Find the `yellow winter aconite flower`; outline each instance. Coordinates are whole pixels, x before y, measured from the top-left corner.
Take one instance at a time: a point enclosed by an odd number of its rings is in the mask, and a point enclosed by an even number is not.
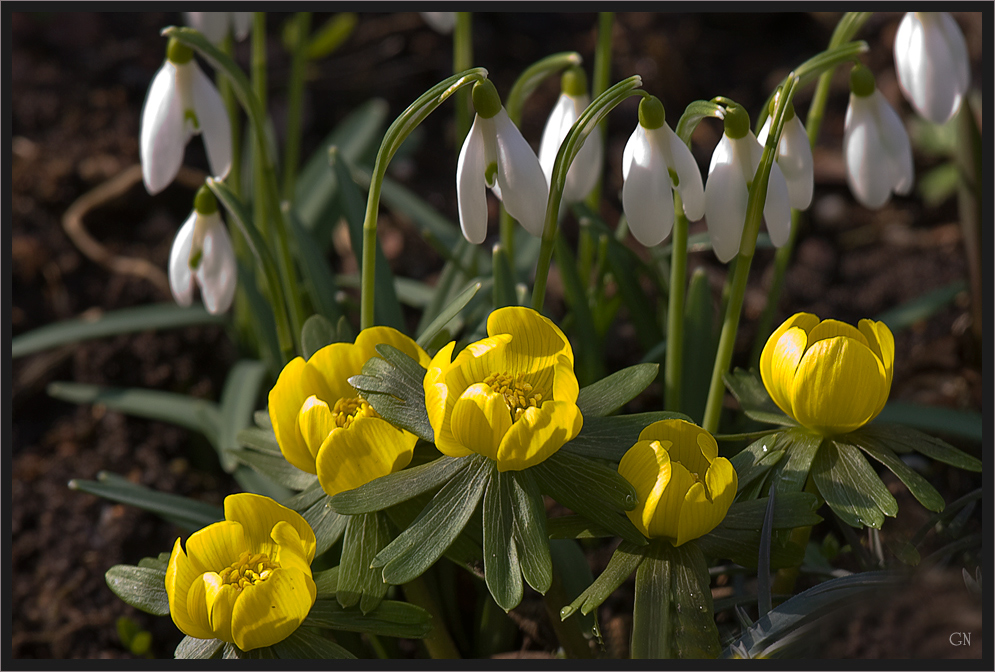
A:
[[[624,454],[617,470],[635,489],[639,500],[638,506],[627,514],[635,526],[647,537],[665,537],[677,547],[710,532],[723,520],[736,494],[738,481],[736,472],[729,460],[718,456],[717,443],[709,432],[689,422],[676,419],[656,422],[646,427],[640,434],[638,442]]]
[[[414,434],[398,429],[382,418],[348,383],[349,378],[360,373],[367,360],[379,356],[374,348],[381,344],[391,345],[426,367],[430,360],[426,352],[408,337],[390,327],[372,327],[362,331],[353,343],[335,343],[318,350],[306,361],[299,356],[286,365],[268,396],[269,414],[280,449],[289,462],[302,470],[316,474],[324,491],[330,495],[358,487],[377,478],[403,469],[410,461],[417,438]]]
[[[219,639],[234,644],[245,651],[278,643],[294,632],[308,614],[316,599],[316,589],[310,566],[316,551],[316,535],[301,515],[264,496],[246,493],[227,496],[224,503],[225,520],[208,526],[188,537],[185,551],[177,538],[168,564],[165,581],[171,615],[178,628],[187,635],[202,639]]]
[[[768,339],[761,356],[760,365],[761,376],[768,393],[781,409],[800,424],[823,435],[834,435],[850,432],[871,421],[880,413],[888,399],[893,375],[895,348],[893,335],[885,323],[862,319],[856,327],[831,319],[821,321],[813,314],[799,313],[786,320]]]
[[[574,359],[569,341],[555,324],[532,309],[515,306],[492,311],[487,322],[487,338],[469,345],[452,360],[455,342],[443,347],[431,361],[424,382],[427,411],[438,449],[446,455],[457,457],[478,453],[496,461],[499,471],[522,470],[542,462],[579,433],[584,420],[576,403],[579,390],[574,370]]]

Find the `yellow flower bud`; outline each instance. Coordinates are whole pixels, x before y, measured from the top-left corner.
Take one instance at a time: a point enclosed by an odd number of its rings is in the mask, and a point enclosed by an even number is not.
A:
[[[188,537],[185,551],[177,538],[167,568],[165,583],[172,620],[183,633],[199,639],[219,639],[234,644],[244,651],[272,645],[290,636],[307,616],[316,599],[316,589],[310,565],[316,552],[316,535],[301,515],[261,495],[245,493],[227,496],[224,503],[225,520],[208,526]]]
[[[647,537],[668,539],[676,547],[710,532],[723,520],[736,494],[738,481],[736,472],[729,460],[718,456],[717,443],[709,432],[689,422],[675,419],[656,422],[646,427],[640,434],[638,442],[624,454],[619,464],[618,472],[633,485],[639,499],[638,506],[627,514],[635,526]]]
[[[768,339],[761,356],[760,373],[767,391],[778,406],[801,425],[826,436],[848,433],[868,423],[880,413],[888,399],[893,373],[895,348],[893,335],[885,323],[864,319],[855,327],[832,319],[821,321],[813,314],[799,313],[786,320]]]

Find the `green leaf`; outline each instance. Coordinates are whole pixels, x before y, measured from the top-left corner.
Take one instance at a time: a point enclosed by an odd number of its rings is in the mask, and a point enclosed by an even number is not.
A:
[[[288,204],[284,204],[284,209],[295,243],[304,287],[316,311],[333,324],[342,316],[336,298],[335,276],[322,251],[322,247],[290,208]]]
[[[274,481],[266,475],[248,466],[239,464],[231,475],[243,491],[262,495],[278,501],[282,501],[292,496],[292,490]]]
[[[202,433],[216,447],[219,441],[221,418],[219,407],[214,402],[185,395],[154,390],[120,388],[65,382],[52,382],[47,388],[48,394],[54,398],[73,403],[101,404],[112,410],[139,417],[172,423]]]
[[[485,487],[494,466],[493,462],[481,456],[472,456],[466,469],[462,470],[441,489],[406,530],[377,555],[372,564],[383,569],[384,581],[395,585],[404,583],[419,576],[443,554],[467,523],[483,496]]]
[[[184,497],[155,491],[143,486],[135,484],[120,476],[107,472],[99,472],[97,481],[74,479],[69,482],[70,489],[84,491],[112,501],[130,505],[155,514],[179,527],[189,531],[197,530],[224,519],[224,512],[220,508]]]
[[[480,282],[475,282],[462,291],[456,298],[451,301],[425,329],[419,336],[417,342],[423,348],[427,347],[438,334],[452,322],[459,312],[463,310],[470,301],[477,293],[482,286]]]
[[[109,588],[121,599],[128,604],[156,616],[165,616],[169,614],[169,604],[165,584],[165,570],[156,569],[126,565],[115,565],[105,572],[105,580]]]
[[[343,607],[351,607],[359,603],[362,613],[367,614],[377,607],[386,594],[388,586],[381,578],[380,571],[371,569],[370,564],[379,551],[390,542],[390,533],[385,515],[379,512],[349,516],[344,538],[338,576],[337,601]]]
[[[721,525],[698,539],[699,548],[707,557],[714,558],[727,559],[748,568],[756,568],[761,534],[759,530],[750,530],[730,529]],[[804,547],[786,540],[779,542],[776,538],[771,546],[770,569],[776,569],[799,566],[804,558]]]
[[[687,291],[684,328],[684,367],[682,389],[682,409],[693,418],[703,418],[707,399],[711,370],[718,344],[717,332],[714,322],[714,307],[707,273],[703,267],[699,267],[694,270]]]
[[[561,504],[586,517],[594,523],[609,530],[636,545],[644,545],[647,541],[622,512],[635,508],[637,501],[636,493],[630,484],[613,469],[583,457],[561,451],[555,453],[548,459],[530,469],[541,490]]]
[[[644,558],[636,570],[634,603],[630,654],[632,659],[673,659],[672,640],[674,625],[670,620],[676,615],[673,606],[674,597],[671,593],[671,568],[670,555],[661,544],[671,545],[667,541],[655,540],[643,552]]]
[[[357,14],[350,12],[340,12],[332,17],[320,28],[311,35],[306,46],[306,57],[310,60],[316,60],[332,54],[350,36],[358,21]]]
[[[336,566],[329,569],[314,572],[313,577],[316,587],[318,600],[336,604],[334,597],[338,587],[338,579],[339,567]],[[329,597],[334,598],[330,600],[321,599]]]
[[[614,373],[580,390],[577,403],[586,421],[591,417],[600,417],[612,414],[641,393],[657,378],[660,364],[652,363],[635,365]]]
[[[227,451],[234,459],[247,465],[276,483],[290,489],[299,491],[307,489],[317,482],[317,477],[313,474],[305,472],[292,465],[279,453],[264,452],[248,449],[240,448]]]
[[[560,582],[565,600],[574,600],[589,587],[593,584],[594,580],[590,565],[580,544],[576,541],[568,539],[551,539],[549,546],[554,572]],[[579,628],[583,631],[592,632],[596,629],[596,615],[582,614],[576,617],[580,620]]]
[[[316,630],[301,626],[285,639],[269,647],[281,659],[353,659],[357,658],[350,651],[324,637]]]
[[[392,346],[383,343],[375,347],[380,356],[369,359],[364,365],[360,375],[352,376],[348,381],[379,415],[394,425],[407,430],[429,442],[434,441],[434,432],[429,421],[425,405],[425,395],[423,381],[426,371],[420,364]]]
[[[424,238],[436,241],[435,246],[454,251],[459,241],[464,241],[458,226],[415,193],[388,177],[383,180],[381,196],[383,203],[393,212],[402,214],[408,217]],[[369,188],[370,172],[354,168],[352,172],[354,179],[365,188]],[[475,246],[470,246],[474,254],[481,254]]]
[[[251,425],[260,386],[266,374],[266,369],[262,362],[254,360],[240,360],[229,370],[221,396],[219,406],[220,413],[218,450],[222,466],[229,473],[234,470],[236,462],[226,449],[238,448],[237,435],[239,431]]]
[[[166,571],[171,554],[171,552],[164,552],[159,554],[156,558],[148,557],[142,558],[138,563],[138,567],[148,568],[157,570]]]
[[[905,302],[877,316],[876,320],[884,322],[894,332],[907,328],[918,322],[925,320],[946,307],[960,294],[967,291],[966,281],[960,280]]]
[[[735,455],[730,460],[737,473],[738,479],[738,493],[743,494],[753,482],[766,475],[768,471],[782,459],[786,453],[783,436],[784,432],[768,434],[758,439]]]
[[[492,247],[492,265],[494,276],[494,283],[492,291],[492,305],[495,310],[508,306],[517,305],[517,300],[515,286],[515,279],[513,275],[507,253],[499,242]]]
[[[925,406],[901,402],[889,402],[875,420],[874,426],[887,423],[893,425],[903,425],[909,428],[932,434],[937,434],[981,444],[983,437],[983,425],[981,413],[946,408]],[[970,467],[960,467],[974,470]]]
[[[589,302],[586,285],[581,279],[576,260],[564,236],[557,236],[554,245],[554,259],[560,273],[564,296],[572,317],[575,363],[575,369],[579,383],[586,385],[603,376],[605,368],[602,353],[602,340],[597,331]],[[514,290],[512,285],[505,305],[515,304]],[[496,265],[495,267],[495,281],[498,277]]]
[[[846,442],[851,442],[877,461],[886,467],[899,478],[922,505],[931,511],[938,512],[942,511],[945,505],[944,499],[936,489],[924,478],[908,466],[888,446],[886,441],[881,441],[876,436],[854,432],[846,437]]]
[[[818,452],[813,463],[811,472],[814,483],[822,496],[837,515],[851,527],[861,528],[866,525],[880,530],[885,515],[893,517],[897,514],[898,504],[868,462],[856,447],[837,440],[827,440]]]
[[[550,539],[564,540],[575,539],[582,539],[603,538],[615,536],[612,532],[591,522],[584,516],[573,514],[549,519],[546,523],[547,533]]]
[[[771,478],[776,484],[778,493],[800,492],[804,488],[810,472],[812,463],[823,442],[823,436],[811,434],[800,428],[782,432],[778,436],[777,448],[785,450],[785,458],[780,460]]]
[[[644,559],[643,550],[635,545],[623,540],[613,554],[607,566],[600,576],[569,605],[561,609],[560,614],[561,620],[564,620],[579,610],[584,615],[588,614],[602,604],[612,592],[628,578]]]
[[[929,170],[919,178],[917,188],[918,193],[927,207],[934,208],[941,205],[956,194],[960,183],[960,176],[957,164],[953,161],[949,161]]]
[[[532,475],[526,470],[517,472],[505,472],[512,474],[515,482],[513,490],[514,536],[523,575],[530,586],[544,596],[551,586],[552,578],[552,562],[547,537],[545,508],[543,497]]]
[[[235,438],[238,445],[254,449],[258,452],[262,452],[274,455],[282,454],[271,425],[266,428],[258,427],[247,427],[239,431]],[[260,417],[258,411],[255,415],[257,424]],[[268,422],[268,413],[266,416]]]
[[[171,302],[123,309],[109,312],[89,311],[82,316],[41,327],[13,338],[11,342],[11,357],[15,359],[39,351],[92,339],[122,334],[161,329],[171,329],[204,324],[224,324],[227,319],[227,315],[211,315],[201,304],[183,308]]]
[[[798,527],[817,525],[823,519],[815,513],[819,507],[819,502],[815,495],[805,492],[778,492],[772,523],[773,529],[790,529]],[[726,529],[757,530],[761,528],[768,501],[767,497],[746,501],[734,502],[719,526]]]
[[[680,659],[715,659],[721,651],[718,630],[715,623],[708,565],[697,543],[691,541],[676,548],[665,542],[670,547],[666,549],[670,560],[671,594],[675,607],[671,617],[673,625],[673,644]]]
[[[493,469],[485,489],[482,508],[484,565],[485,582],[496,603],[507,612],[519,605],[523,595],[523,584],[517,549],[513,535],[515,520],[514,501],[516,494],[513,490],[516,485],[513,472],[501,472]]]
[[[476,577],[483,580],[482,522],[480,516],[473,516],[461,532],[444,552],[444,556],[457,565],[465,569]],[[404,530],[410,526],[430,502],[432,498],[427,492],[416,497],[397,504],[387,509],[386,513],[398,529]]]
[[[251,325],[253,335],[258,345],[259,350],[266,362],[268,370],[275,375],[282,369],[285,359],[280,347],[276,324],[272,307],[268,301],[257,288],[257,276],[253,265],[247,265],[238,261],[239,291],[243,292],[248,306],[248,310],[252,316]],[[266,285],[265,279],[260,279],[259,284]]]
[[[471,461],[466,458],[454,458],[446,456],[428,463],[383,476],[355,489],[339,493],[330,499],[330,504],[338,513],[355,515],[385,509],[439,487],[454,478],[458,473],[471,465]]]
[[[325,600],[319,599],[314,604],[303,624],[305,626],[394,637],[417,639],[424,638],[431,630],[430,614],[416,605],[398,601],[384,600],[373,610],[365,614],[354,609],[345,609],[334,600]]]
[[[769,495],[766,509],[764,513],[759,546],[757,573],[757,595],[758,611],[761,617],[772,609],[772,596],[770,576],[770,559],[772,543],[774,510],[777,500],[777,489],[776,484],[770,484]]]
[[[622,457],[638,440],[639,435],[645,427],[657,421],[673,419],[691,420],[686,415],[674,412],[660,411],[606,417],[584,416],[583,427],[577,437],[563,446],[563,451],[576,455],[618,463]]]
[[[756,371],[737,368],[731,372],[723,375],[723,380],[730,391],[739,403],[747,417],[762,423],[790,426],[794,426],[798,424],[785,414],[770,397]]]
[[[221,657],[222,649],[224,644],[221,640],[215,639],[197,639],[186,635],[177,646],[174,653],[174,658],[179,659],[216,659]]]
[[[343,535],[350,517],[338,514],[330,505],[330,498],[321,489],[320,483],[316,483],[311,487],[316,489],[320,496],[311,504],[299,512],[312,528],[316,536],[317,546],[315,555],[320,555],[329,549]]]
[[[321,314],[315,314],[308,318],[302,327],[301,342],[302,352],[305,360],[310,359],[313,354],[324,347],[337,341],[337,331],[335,325]]]

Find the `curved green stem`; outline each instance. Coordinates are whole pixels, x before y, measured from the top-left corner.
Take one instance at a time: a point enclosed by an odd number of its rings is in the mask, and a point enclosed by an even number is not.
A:
[[[568,170],[589,134],[594,131],[607,114],[625,99],[633,95],[648,96],[647,92],[637,89],[643,82],[637,74],[616,84],[592,102],[573,125],[560,147],[553,168],[538,262],[532,296],[532,307],[540,312],[544,302],[549,269],[554,248],[560,204]]]
[[[366,212],[363,227],[363,241],[361,271],[361,305],[360,328],[364,329],[374,325],[374,314],[375,298],[374,293],[377,235],[377,220],[381,190],[389,162],[408,135],[435,109],[462,87],[473,84],[486,78],[488,72],[482,68],[472,68],[443,80],[413,102],[388,128],[377,155],[370,183]]]
[[[472,12],[455,12],[456,17],[453,35],[453,73],[458,73],[469,69],[473,65]],[[466,136],[471,128],[471,112],[470,91],[466,89],[457,95],[456,105],[456,131],[455,146],[458,154]]]
[[[292,19],[292,28],[295,38],[288,89],[287,127],[283,166],[283,200],[293,200],[300,152],[302,104],[303,99],[311,18],[311,12],[298,12]]]
[[[682,200],[679,194],[675,192],[674,197],[675,218],[672,243],[671,275],[668,305],[667,332],[667,348],[665,358],[664,385],[665,391],[665,410],[680,411],[682,403],[681,394],[682,390],[684,317],[685,307],[688,222],[684,214]]]

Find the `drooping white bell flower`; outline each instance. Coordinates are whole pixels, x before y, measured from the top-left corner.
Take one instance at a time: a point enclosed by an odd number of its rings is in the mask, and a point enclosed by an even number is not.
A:
[[[566,71],[561,80],[561,94],[548,119],[542,136],[538,158],[547,182],[552,185],[552,173],[557,153],[570,129],[590,103],[585,72],[575,65]],[[562,203],[567,204],[581,201],[592,191],[600,175],[603,156],[603,142],[600,130],[595,130],[587,138],[571,164],[568,171],[562,195]]]
[[[749,128],[749,116],[743,108],[736,106],[728,109],[724,118],[725,130],[712,155],[705,187],[705,213],[709,236],[716,257],[724,264],[739,254],[746,217],[750,186],[761,161],[763,148]],[[775,160],[771,167],[763,213],[770,239],[775,246],[780,247],[788,241],[790,234],[790,208],[787,185],[783,174]]]
[[[227,311],[233,300],[237,283],[237,262],[231,239],[218,211],[216,199],[207,187],[201,187],[196,196],[194,210],[178,231],[171,249],[168,272],[170,288],[176,303],[184,307],[192,304],[194,287],[194,281],[199,285],[201,297],[206,308],[212,315]]]
[[[889,201],[892,192],[901,195],[909,193],[913,187],[914,171],[910,140],[898,115],[876,87],[872,73],[865,66],[859,65],[852,70],[850,81],[851,93],[845,120],[843,147],[848,184],[857,201],[869,208],[880,208]]]
[[[199,133],[203,134],[212,174],[220,179],[227,175],[232,162],[232,136],[228,114],[218,91],[194,60],[192,50],[172,38],[168,46],[166,60],[153,79],[148,92],[142,114],[140,134],[140,154],[145,186],[151,195],[161,191],[173,181],[182,165],[186,144],[192,136]]]
[[[487,231],[487,209],[485,185],[503,202],[508,213],[523,225],[528,232],[537,237],[542,235],[548,192],[547,182],[535,153],[508,116],[492,83],[486,79],[475,84],[471,92],[476,116],[459,155],[456,180],[460,226],[465,237],[470,243],[478,244],[484,241]]]
[[[624,148],[622,162],[623,180],[622,203],[630,231],[639,243],[647,247],[659,244],[669,236],[674,224],[673,189],[677,190],[681,197],[685,214],[691,222],[700,219],[705,213],[705,198],[700,170],[689,148],[666,123],[664,106],[655,96],[641,100],[639,107],[639,122]]]
[[[456,20],[456,12],[420,12],[420,14],[433,30],[441,34],[448,34],[452,32],[454,28]]]
[[[782,129],[776,161],[786,181],[791,209],[806,210],[811,203],[814,185],[813,157],[809,137],[801,121],[795,113],[793,104],[789,103],[786,113],[787,117]],[[765,145],[769,133],[772,117],[768,117],[757,139],[761,146]]]
[[[970,84],[969,59],[965,39],[955,20],[947,12],[907,12],[902,20],[895,37],[894,50],[895,65],[901,90],[920,115],[936,124],[944,124],[957,112]]]
[[[220,44],[231,30],[238,42],[244,40],[250,32],[252,19],[252,12],[183,12],[187,25],[201,32],[212,44]]]

